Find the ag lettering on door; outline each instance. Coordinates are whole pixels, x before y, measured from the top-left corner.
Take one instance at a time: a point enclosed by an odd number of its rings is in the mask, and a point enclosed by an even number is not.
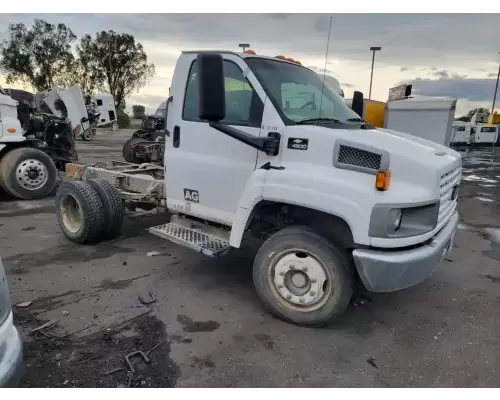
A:
[[[199,194],[197,190],[188,189],[184,189],[184,199],[187,201],[199,203]]]

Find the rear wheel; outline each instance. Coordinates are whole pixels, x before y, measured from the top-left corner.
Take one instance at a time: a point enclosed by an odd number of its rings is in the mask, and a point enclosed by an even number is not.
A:
[[[47,154],[39,150],[31,148],[19,148],[11,151],[4,156],[0,162],[0,187],[6,192],[14,196],[24,200],[31,200],[40,199],[50,194],[56,186],[58,174],[53,160]]]
[[[81,244],[95,243],[100,239],[105,228],[104,207],[102,202],[98,193],[89,183],[78,181],[64,181],[57,190],[55,201],[56,205],[56,213],[59,224],[63,232],[71,241]]]
[[[105,225],[101,237],[102,240],[108,240],[116,238],[120,235],[124,220],[124,204],[119,192],[115,187],[105,180],[99,179],[91,179],[87,181],[98,194],[103,205]]]
[[[256,291],[267,308],[275,315],[280,318],[298,325],[307,326],[319,326],[327,324],[345,311],[352,297],[353,285],[349,269],[352,268],[347,257],[341,249],[307,227],[290,227],[282,230],[270,237],[260,248],[255,258],[253,272]]]

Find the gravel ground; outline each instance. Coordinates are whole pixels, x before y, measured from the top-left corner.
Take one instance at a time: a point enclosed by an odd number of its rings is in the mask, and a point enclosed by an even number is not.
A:
[[[55,217],[53,198],[30,202],[16,201],[3,197],[0,202],[0,233],[1,253],[8,276],[13,303],[33,301],[27,309],[14,306],[15,321],[24,336],[26,372],[21,383],[24,387],[117,387],[125,386],[178,387],[317,387],[490,387],[500,385],[500,319],[500,214],[499,210],[500,150],[489,149],[464,152],[464,169],[459,208],[462,220],[453,251],[431,278],[416,287],[396,293],[370,295],[369,299],[351,306],[347,313],[333,325],[322,329],[300,328],[277,320],[263,311],[254,291],[252,281],[252,263],[256,248],[250,245],[219,260],[212,260],[146,233],[145,228],[165,222],[164,215],[127,221],[122,236],[114,242],[91,246],[78,246],[68,241],[61,233]],[[77,142],[81,161],[94,162],[121,159],[122,144],[130,137],[131,131],[102,132],[91,142]],[[134,356],[135,374],[126,373],[125,355],[136,350],[147,352],[149,364]],[[28,334],[32,328],[56,318],[59,323],[44,334]],[[140,303],[138,295],[147,296],[150,291],[157,301],[149,306]],[[160,256],[148,257],[150,251],[158,251]]]

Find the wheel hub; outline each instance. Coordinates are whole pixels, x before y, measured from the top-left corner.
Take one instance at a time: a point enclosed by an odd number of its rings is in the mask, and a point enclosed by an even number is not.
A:
[[[17,167],[16,170],[16,178],[18,183],[24,188],[28,190],[35,190],[40,188],[44,186],[48,179],[48,169],[43,163],[38,160],[32,159],[22,161]]]
[[[302,251],[290,251],[283,255],[279,256],[274,268],[272,280],[277,293],[282,299],[295,306],[314,308],[321,306],[321,301],[324,297],[327,280],[327,276],[326,269],[320,261],[310,253]]]
[[[66,194],[61,200],[60,207],[61,211],[62,221],[66,228],[72,233],[76,233],[81,229],[82,223],[82,217],[79,205],[76,199],[72,195]]]

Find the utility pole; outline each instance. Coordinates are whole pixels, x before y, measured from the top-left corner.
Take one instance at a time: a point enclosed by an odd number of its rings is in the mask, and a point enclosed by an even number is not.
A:
[[[375,53],[376,51],[380,51],[381,49],[381,47],[372,47],[374,46],[370,47],[370,51],[374,52],[373,53],[372,56],[371,75],[370,82],[369,95],[369,99],[371,99],[372,84],[374,67]]]
[[[496,82],[496,84],[494,92],[493,101],[492,106],[491,115],[493,118],[494,111],[495,109],[495,105],[498,88],[499,84],[500,76],[500,65],[499,63],[499,68],[497,77]],[[500,52],[499,53],[500,55]]]

